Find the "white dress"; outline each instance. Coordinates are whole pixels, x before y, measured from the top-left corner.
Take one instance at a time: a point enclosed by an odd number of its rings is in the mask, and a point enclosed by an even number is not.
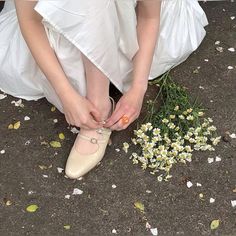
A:
[[[81,55],[81,51],[105,74],[114,85],[123,93],[129,89],[132,79],[131,74],[133,66],[132,59],[139,48],[137,39],[136,26],[137,22],[135,10],[136,0],[55,0],[51,1],[39,0],[34,8],[43,18],[42,22],[51,46],[54,50],[69,80],[81,95],[86,96],[86,80]],[[34,60],[21,34],[16,14],[14,2],[9,0],[5,2],[4,10],[0,13],[0,90],[6,93],[16,97],[28,100],[37,100],[44,97],[64,114],[60,100],[50,83],[43,74]],[[196,0],[162,0],[160,27],[160,32],[154,56],[149,79],[153,79],[182,62],[199,46],[206,33],[204,28],[208,23],[206,16],[204,12]]]

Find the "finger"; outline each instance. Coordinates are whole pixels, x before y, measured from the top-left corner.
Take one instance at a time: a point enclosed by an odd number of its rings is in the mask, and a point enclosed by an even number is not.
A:
[[[98,122],[102,120],[101,115],[97,108],[93,105],[91,104],[90,109],[90,111],[91,115],[96,119],[94,120]]]
[[[102,128],[102,124],[101,124],[94,120],[93,116],[91,115],[89,115],[89,118],[86,124],[90,129],[93,129]]]
[[[118,108],[116,112],[115,110],[109,119],[104,126],[106,127],[110,127],[120,120],[121,118],[124,114],[124,112],[122,108]]]
[[[121,121],[123,120],[120,120],[110,127],[111,130],[115,130],[118,131],[126,129],[135,119],[134,117],[136,116],[132,115],[134,116],[130,115],[129,118],[130,116],[129,122],[125,124]]]

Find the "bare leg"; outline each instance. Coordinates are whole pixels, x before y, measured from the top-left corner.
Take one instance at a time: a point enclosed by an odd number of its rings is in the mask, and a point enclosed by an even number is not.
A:
[[[84,55],[82,56],[85,68],[87,84],[87,93],[86,97],[94,104],[101,113],[102,117],[103,120],[107,119],[110,111],[111,109],[111,102],[109,99],[109,88],[110,82],[108,78],[90,61]],[[86,140],[82,139],[78,136],[75,143],[75,146],[78,152],[83,153],[91,153],[96,151],[97,149],[97,145],[91,143]],[[94,130],[90,130],[80,129],[80,133],[87,136],[97,138],[101,138],[101,135]]]

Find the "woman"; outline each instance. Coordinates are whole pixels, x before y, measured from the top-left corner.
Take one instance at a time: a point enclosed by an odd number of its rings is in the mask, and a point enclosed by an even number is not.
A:
[[[45,97],[63,113],[68,123],[80,127],[80,132],[77,137],[67,160],[65,172],[69,178],[77,178],[83,175],[93,168],[103,158],[112,130],[124,130],[139,116],[146,90],[148,80],[156,77],[185,60],[200,44],[205,35],[204,26],[208,24],[206,17],[196,0],[145,0],[141,1],[131,0],[92,0],[36,1],[16,0],[13,2],[7,1],[0,15],[0,61],[1,65],[0,74],[0,87],[2,91],[17,97],[29,100]],[[111,81],[123,94],[115,107],[114,101],[109,95],[109,87]]]

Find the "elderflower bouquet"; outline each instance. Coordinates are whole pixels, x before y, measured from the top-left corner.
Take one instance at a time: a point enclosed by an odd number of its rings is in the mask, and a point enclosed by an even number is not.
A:
[[[159,86],[159,91],[154,100],[147,101],[147,106],[148,112],[142,123],[137,125],[137,129],[133,131],[135,136],[130,139],[132,144],[139,147],[134,150],[140,150],[137,152],[133,152],[130,156],[134,164],[141,164],[142,169],[149,169],[151,174],[159,173],[157,177],[158,181],[167,180],[173,176],[170,173],[171,167],[178,162],[186,163],[192,161],[192,154],[194,150],[199,151],[214,151],[216,146],[220,141],[221,137],[217,136],[216,129],[211,118],[204,118],[204,111],[195,101],[192,105],[185,89],[174,83],[168,72],[159,79],[149,83]],[[163,104],[159,110],[156,109],[157,98],[162,100]],[[129,144],[126,141],[123,145],[123,150],[128,153]]]

